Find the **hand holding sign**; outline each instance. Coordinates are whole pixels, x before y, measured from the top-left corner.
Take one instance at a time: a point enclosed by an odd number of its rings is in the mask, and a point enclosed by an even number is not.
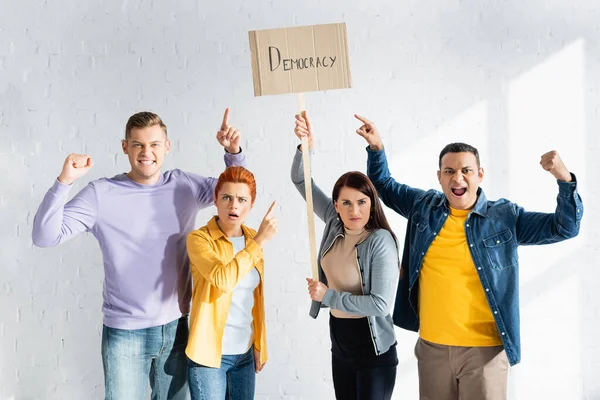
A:
[[[374,123],[363,117],[355,114],[355,118],[362,122],[363,124],[356,132],[367,141],[371,150],[375,151],[379,151],[383,149],[383,144],[381,138],[377,129]]]
[[[308,140],[308,146],[311,151],[313,149],[314,139],[312,125],[308,116],[308,114],[305,110],[305,112],[298,114],[296,114],[295,119],[296,126],[295,127],[294,132],[298,138],[302,141],[302,137],[306,136]]]
[[[305,108],[302,94],[305,92],[347,88],[351,87],[351,79],[346,30],[345,23],[339,23],[253,31],[249,32],[250,48],[255,96],[272,95],[290,93],[299,93],[299,114],[296,118],[295,134],[301,139],[302,145],[303,174],[305,182],[311,182],[310,165],[310,150],[314,143],[312,128],[310,121],[304,112]],[[313,279],[318,279],[318,268],[315,233],[312,188],[311,184],[305,184],[305,189],[311,270]],[[319,310],[318,303],[314,303],[311,307],[310,315],[315,319]]]
[[[309,278],[306,278],[308,285],[308,291],[311,299],[315,301],[322,302],[324,296],[328,289],[328,287],[320,281]]]
[[[228,124],[229,118],[229,114],[230,110],[228,107],[225,111],[221,127],[216,136],[218,141],[225,149],[229,153],[236,154],[240,152],[240,148],[239,144],[240,140],[240,131]]]

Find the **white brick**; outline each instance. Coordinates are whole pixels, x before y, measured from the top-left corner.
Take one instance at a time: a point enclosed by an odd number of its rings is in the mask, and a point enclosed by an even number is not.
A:
[[[280,233],[266,248],[266,297],[270,361],[257,380],[257,399],[333,399],[327,309],[316,321],[309,317],[305,277],[310,274],[305,204],[289,180],[290,162],[298,142],[293,133],[296,94],[253,98],[247,30],[346,21],[354,88],[304,95],[315,127],[317,150],[312,163],[315,180],[328,195],[337,177],[350,170],[365,170],[365,142],[354,132],[360,125],[351,115],[356,112],[374,120],[383,135],[394,178],[419,188],[438,188],[436,178],[438,143],[455,140],[463,128],[478,141],[485,141],[486,191],[510,198],[517,196],[533,206],[549,200],[539,194],[510,188],[543,182],[527,172],[530,165],[538,169],[539,148],[557,148],[577,175],[586,210],[580,238],[562,245],[521,251],[523,364],[511,370],[509,398],[593,398],[598,394],[600,313],[598,258],[600,184],[595,174],[600,168],[600,71],[598,40],[600,13],[596,0],[526,4],[517,1],[447,2],[440,0],[400,4],[396,1],[303,2],[301,6],[265,0],[200,3],[194,1],[56,2],[34,0],[6,3],[0,16],[0,277],[0,399],[101,399],[105,395],[100,355],[102,262],[96,241],[90,233],[53,249],[33,248],[30,236],[33,216],[45,192],[52,184],[69,152],[87,152],[94,157],[95,169],[72,189],[73,195],[92,179],[126,171],[129,165],[119,146],[127,117],[140,110],[154,110],[166,120],[174,147],[165,165],[213,176],[223,171],[222,153],[214,139],[225,107],[232,107],[232,123],[243,131],[242,144],[258,183],[258,199],[247,223],[256,228],[270,202],[277,199]],[[416,399],[418,388],[413,350],[416,334],[398,331],[400,365],[394,398]],[[525,93],[537,101],[525,110],[511,106],[511,95],[520,82],[539,79],[541,71],[559,71]],[[517,117],[546,128],[525,138],[511,138]],[[406,220],[385,210],[402,244]],[[545,100],[563,101],[564,112],[543,112]],[[215,210],[210,208],[199,213],[198,225],[203,225]],[[559,82],[568,82],[574,90],[552,91]],[[324,225],[317,220],[317,243]],[[514,154],[526,155],[513,162]]]

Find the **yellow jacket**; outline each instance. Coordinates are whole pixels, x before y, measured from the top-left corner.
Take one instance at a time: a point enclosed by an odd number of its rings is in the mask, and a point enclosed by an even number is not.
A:
[[[264,301],[264,269],[263,252],[253,239],[257,232],[243,225],[241,226],[245,239],[246,247],[237,254],[233,254],[233,246],[218,226],[217,217],[213,217],[207,225],[190,233],[187,238],[187,245],[193,282],[192,306],[190,316],[190,333],[185,355],[198,364],[216,368],[220,367],[222,352],[222,340],[234,289],[240,280],[255,267],[260,275],[260,283],[254,291],[254,306],[252,311],[254,330],[254,349],[260,352],[260,361],[263,365],[267,359]]]

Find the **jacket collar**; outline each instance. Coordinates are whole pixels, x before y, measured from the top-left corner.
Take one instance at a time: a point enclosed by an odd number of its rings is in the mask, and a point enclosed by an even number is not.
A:
[[[219,227],[217,222],[218,216],[213,216],[209,221],[207,225],[208,229],[210,235],[213,240],[217,240],[222,237],[226,239],[226,237]],[[245,238],[250,238],[254,236],[252,232],[249,228],[242,224],[241,227]]]
[[[477,195],[478,197],[472,212],[480,215],[486,218],[488,209],[487,204],[487,199],[483,190],[480,186],[477,191]],[[445,208],[449,210],[449,204],[447,199],[445,195],[441,192],[438,200],[434,207],[444,206]]]

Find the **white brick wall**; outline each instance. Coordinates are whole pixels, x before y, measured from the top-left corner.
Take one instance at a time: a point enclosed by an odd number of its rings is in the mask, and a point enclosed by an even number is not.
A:
[[[55,249],[34,249],[30,236],[33,214],[69,152],[88,152],[97,164],[76,188],[90,180],[123,172],[129,167],[119,145],[126,117],[144,108],[158,112],[168,124],[174,147],[166,166],[215,175],[224,167],[214,138],[224,107],[232,107],[232,122],[244,132],[244,148],[260,186],[256,209],[248,224],[256,226],[271,200],[278,200],[281,232],[267,250],[267,311],[271,360],[258,378],[259,399],[332,399],[326,313],[315,322],[307,316],[308,306],[304,277],[309,273],[304,204],[287,178],[295,143],[292,132],[295,95],[253,98],[247,30],[343,21],[347,22],[354,89],[305,95],[319,137],[313,175],[327,192],[341,172],[365,169],[364,143],[353,133],[357,126],[351,113],[361,113],[376,121],[384,134],[394,175],[417,187],[435,186],[436,156],[444,143],[464,139],[481,148],[487,174],[484,186],[490,198],[506,196],[533,210],[551,211],[556,189],[551,177],[536,165],[542,152],[558,149],[569,167],[577,173],[586,210],[582,233],[576,240],[551,247],[521,249],[521,287],[523,363],[510,371],[510,399],[600,399],[600,282],[599,259],[600,185],[595,175],[600,168],[600,12],[598,0],[410,1],[307,0],[299,3],[256,0],[210,2],[125,0],[120,2],[38,0],[0,1],[0,386],[0,399],[100,399],[104,395],[100,350],[102,264],[96,240],[87,234]],[[399,365],[395,399],[417,399],[416,365],[412,351],[416,335],[398,330]],[[399,236],[403,236],[404,220],[388,213]],[[212,209],[200,214],[198,225],[209,219]]]

